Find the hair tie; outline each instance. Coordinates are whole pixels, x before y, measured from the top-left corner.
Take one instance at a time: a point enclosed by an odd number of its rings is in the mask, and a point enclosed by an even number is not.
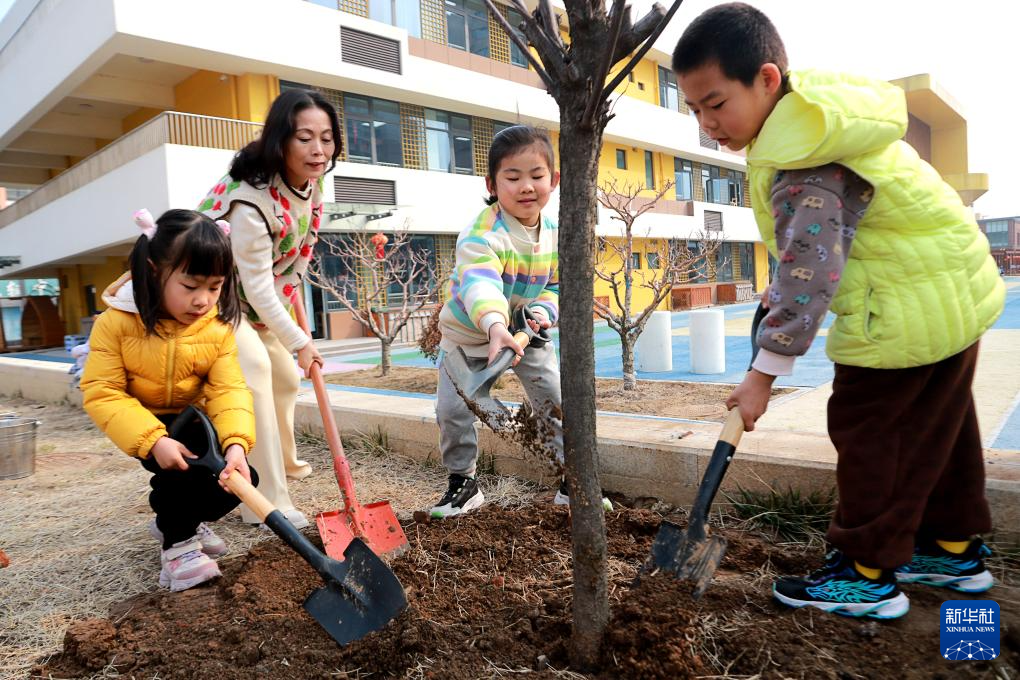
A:
[[[143,208],[135,212],[133,216],[135,222],[144,234],[150,242],[156,234],[157,226],[151,214],[148,210]]]
[[[230,225],[228,221],[221,219],[215,221],[216,225],[220,227],[221,230],[225,236],[229,236],[231,231]]]

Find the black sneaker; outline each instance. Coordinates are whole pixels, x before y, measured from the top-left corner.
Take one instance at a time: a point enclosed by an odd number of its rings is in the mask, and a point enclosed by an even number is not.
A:
[[[557,505],[569,505],[570,501],[568,488],[565,479],[561,477],[561,483],[553,499],[553,503]],[[602,501],[604,512],[612,512],[614,508],[611,501],[607,498],[603,497]]]
[[[899,618],[909,611],[909,600],[899,589],[892,570],[884,570],[878,579],[870,579],[859,573],[851,560],[836,549],[827,554],[826,565],[804,578],[785,577],[775,582],[773,588],[773,598],[788,606],[797,608],[809,606],[845,616],[885,619]]]
[[[475,479],[452,473],[449,477],[449,485],[448,489],[437,505],[431,509],[431,518],[443,518],[463,513],[480,507],[484,501],[484,496],[479,488]]]
[[[926,542],[916,547],[910,563],[895,570],[895,575],[899,583],[918,583],[951,589],[959,592],[976,593],[988,591],[995,583],[991,574],[985,567],[984,558],[991,556],[991,551],[980,538],[974,538],[963,553],[955,554],[945,550],[934,541]]]

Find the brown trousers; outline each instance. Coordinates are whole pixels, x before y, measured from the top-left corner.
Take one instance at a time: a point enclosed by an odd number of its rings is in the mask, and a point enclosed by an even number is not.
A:
[[[828,540],[850,557],[869,567],[889,569],[909,562],[917,539],[967,540],[972,535],[991,531],[991,516],[986,498],[983,452],[971,387],[978,353],[978,344],[937,363],[908,369],[870,369],[836,364],[832,396],[828,403],[828,431],[838,453],[837,465],[838,505],[828,533]]]

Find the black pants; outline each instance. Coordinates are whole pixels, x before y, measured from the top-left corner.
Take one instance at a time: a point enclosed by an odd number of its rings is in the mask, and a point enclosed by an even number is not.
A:
[[[216,478],[206,469],[196,467],[186,470],[163,470],[151,455],[140,461],[143,467],[154,474],[149,483],[152,488],[149,498],[149,503],[156,515],[157,526],[163,534],[163,549],[168,549],[174,544],[195,536],[199,523],[217,521],[240,504],[240,499],[220,487]],[[177,416],[173,414],[159,416],[160,421],[169,426]],[[250,468],[252,483],[257,486],[258,476],[255,468]],[[204,452],[196,451],[199,456]]]
[[[983,451],[971,389],[978,353],[978,344],[935,364],[906,369],[882,370],[836,365],[833,392],[828,404],[829,434],[837,450],[838,507],[828,533],[829,541],[850,557],[869,567],[892,569],[909,561],[916,541],[927,539],[961,540],[992,530],[989,507],[986,499]]]

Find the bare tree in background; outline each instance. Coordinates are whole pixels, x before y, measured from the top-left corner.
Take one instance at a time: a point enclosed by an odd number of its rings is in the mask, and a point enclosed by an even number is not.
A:
[[[427,251],[413,249],[407,230],[394,232],[392,240],[380,234],[372,234],[362,231],[343,234],[322,234],[320,238],[325,252],[320,252],[310,265],[306,275],[310,283],[329,293],[361,324],[379,340],[381,352],[381,375],[387,375],[391,367],[391,346],[414,314],[430,303],[436,303],[439,283],[435,265]],[[338,276],[330,276],[325,271],[323,259],[326,254],[340,259],[348,271]]]
[[[596,664],[609,615],[605,526],[599,481],[595,415],[594,351],[592,314],[594,277],[595,227],[597,215],[596,188],[603,130],[611,117],[609,99],[655,42],[682,2],[674,0],[667,12],[658,2],[642,19],[634,23],[625,0],[614,0],[608,12],[604,0],[563,0],[570,43],[565,44],[550,0],[540,0],[533,14],[521,0],[510,0],[510,4],[525,17],[518,33],[490,0],[484,0],[490,14],[527,58],[558,105],[560,114],[559,159],[561,174],[559,213],[560,320],[561,336],[571,340],[561,346],[564,439],[567,481],[571,500],[574,586],[573,597],[573,626],[570,654],[572,665],[580,669]],[[611,68],[628,57],[632,56],[609,78]],[[535,48],[538,58],[533,55],[527,44]]]
[[[598,251],[594,274],[609,285],[611,293],[610,305],[595,299],[594,310],[620,337],[622,351],[623,383],[624,390],[634,390],[638,386],[634,364],[634,347],[652,314],[669,297],[674,286],[690,276],[704,269],[711,275],[720,241],[698,234],[701,249],[694,253],[678,240],[658,239],[656,250],[646,251],[646,263],[649,255],[654,255],[658,266],[635,272],[633,265],[634,241],[634,224],[639,217],[652,210],[675,183],[667,180],[653,198],[640,197],[643,186],[626,183],[621,187],[614,177],[598,186],[598,202],[612,213],[611,218],[623,224],[620,236],[597,237]],[[652,299],[645,307],[635,311],[633,300],[635,279],[639,279],[637,285],[652,291]]]

